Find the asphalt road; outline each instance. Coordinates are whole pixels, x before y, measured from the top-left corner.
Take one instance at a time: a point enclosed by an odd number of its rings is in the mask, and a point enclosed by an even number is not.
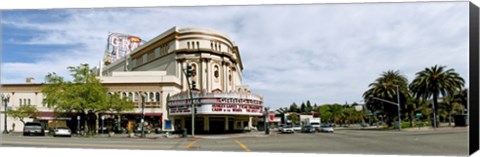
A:
[[[463,156],[467,155],[468,149],[468,131],[465,129],[451,129],[453,130],[419,131],[404,131],[400,132],[393,130],[388,131],[368,130],[338,130],[334,133],[317,133],[309,134],[305,133],[285,134],[278,134],[274,131],[270,136],[260,137],[237,137],[217,139],[205,138],[145,138],[147,139],[120,137],[113,138],[101,137],[94,138],[74,137],[70,138],[48,137],[27,137],[11,135],[3,135],[1,143],[3,146],[26,147],[69,148],[88,148],[111,149],[139,149],[162,150],[185,150],[208,151],[227,151],[242,152],[246,151],[261,152],[284,152],[307,153],[357,154],[377,154],[388,155],[392,154],[413,155],[446,155]]]

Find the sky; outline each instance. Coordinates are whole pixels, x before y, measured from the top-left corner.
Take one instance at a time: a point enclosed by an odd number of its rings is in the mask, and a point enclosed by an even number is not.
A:
[[[243,64],[243,84],[249,85],[252,92],[264,96],[264,105],[274,108],[289,106],[293,102],[300,104],[308,99],[312,104],[351,103],[362,103],[362,94],[381,73],[390,70],[398,70],[411,81],[420,70],[439,64],[455,69],[466,81],[467,86],[469,81],[468,52],[468,2],[420,2],[414,3],[325,4],[303,5],[218,6],[202,7],[168,7],[71,9],[1,10],[2,51],[1,84],[24,83],[26,77],[34,77],[37,83],[41,83],[50,71],[66,77],[70,74],[66,67],[79,65],[84,62],[96,67],[102,59],[109,31],[137,35],[144,40],[149,40],[174,26],[181,27],[196,27],[213,29],[222,32],[231,38],[239,48]]]

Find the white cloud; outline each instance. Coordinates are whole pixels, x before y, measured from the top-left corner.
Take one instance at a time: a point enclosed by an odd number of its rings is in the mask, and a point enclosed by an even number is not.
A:
[[[63,52],[45,52],[45,57],[31,63],[3,63],[3,83],[23,82],[25,77],[34,75],[38,81],[49,72],[56,71],[67,76],[66,67],[83,63],[96,65],[101,58],[105,47],[108,32],[130,33],[148,40],[174,26],[185,27],[202,27],[215,29],[230,36],[239,47],[244,66],[244,83],[250,85],[252,91],[264,96],[266,105],[275,107],[286,106],[293,102],[310,101],[317,104],[330,103],[359,102],[363,93],[369,84],[385,70],[399,70],[412,80],[416,72],[439,63],[454,68],[468,81],[468,2],[448,2],[430,3],[397,3],[351,4],[299,5],[292,6],[278,5],[223,7],[171,7],[131,9],[120,8],[116,9],[87,9],[65,10],[66,18],[60,21],[35,23],[29,22],[27,17],[3,19],[2,24],[24,29],[37,30],[46,33],[24,42],[24,44],[54,44],[78,45]]]

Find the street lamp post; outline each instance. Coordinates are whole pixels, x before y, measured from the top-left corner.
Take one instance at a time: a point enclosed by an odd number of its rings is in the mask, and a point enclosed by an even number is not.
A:
[[[10,97],[9,94],[2,94],[2,100],[4,103],[4,129],[3,133],[6,134],[8,134],[7,125],[7,105],[9,101]]]
[[[80,134],[80,119],[81,121],[80,115],[77,115],[77,127],[76,131],[77,129],[77,134]]]
[[[105,133],[104,128],[104,118],[105,118],[103,114],[101,117],[102,122],[101,125],[101,133],[104,134]]]
[[[144,109],[145,97],[144,93],[141,93],[142,99],[142,110],[141,125],[141,137],[143,138],[145,137],[144,126],[144,121],[145,113]]]
[[[268,112],[269,108],[267,107],[263,108],[265,109],[264,122],[265,130],[265,134],[269,134],[269,123],[268,121],[267,123],[268,119],[267,117],[269,113]]]

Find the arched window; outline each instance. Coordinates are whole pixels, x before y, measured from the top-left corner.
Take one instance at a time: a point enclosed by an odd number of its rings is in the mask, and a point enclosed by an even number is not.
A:
[[[190,49],[190,42],[187,42],[187,49]]]
[[[139,96],[137,92],[134,92],[134,102],[138,102]]]
[[[214,67],[214,77],[218,79],[219,75],[219,68],[216,64]]]
[[[19,99],[19,105],[22,106],[23,104],[22,103],[22,99]]]
[[[31,105],[31,99],[28,99],[28,105]]]
[[[149,102],[154,102],[155,100],[154,94],[155,93],[151,92],[149,94]]]
[[[201,48],[199,46],[199,42],[197,40],[196,45],[197,43],[197,49]]]
[[[156,92],[156,102],[160,102],[160,93],[158,92]]]

